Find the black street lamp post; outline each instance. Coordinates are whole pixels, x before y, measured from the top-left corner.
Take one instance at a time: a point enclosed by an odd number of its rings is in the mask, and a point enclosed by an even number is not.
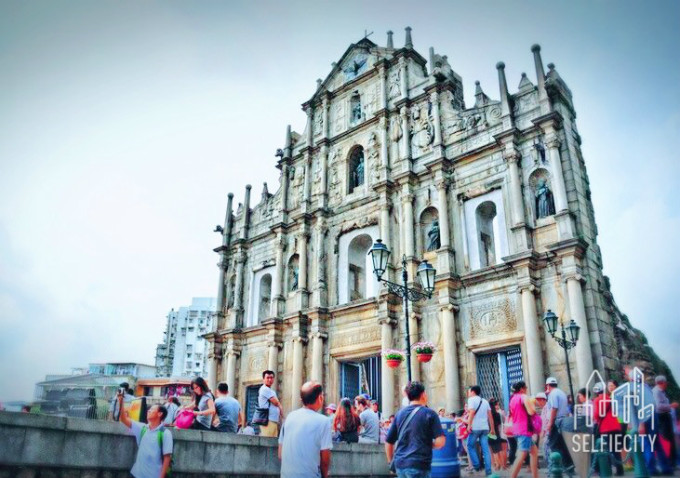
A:
[[[576,404],[574,395],[570,364],[568,356],[568,350],[575,347],[580,334],[580,326],[572,319],[567,327],[560,321],[561,330],[561,334],[556,337],[559,318],[549,309],[545,314],[543,319],[547,329],[550,334],[556,341],[560,347],[564,349],[565,359],[569,383],[570,392],[572,400],[572,405]]]
[[[417,275],[423,288],[423,292],[408,287],[408,274],[406,266],[406,256],[402,256],[402,284],[398,284],[382,278],[387,268],[389,256],[391,252],[381,239],[377,239],[373,246],[368,253],[372,258],[374,272],[379,282],[383,282],[387,287],[389,292],[403,299],[406,333],[406,351],[407,373],[408,381],[412,381],[411,364],[411,353],[410,334],[408,304],[409,300],[413,302],[431,298],[434,290],[434,286],[436,270],[425,260],[420,264],[417,271]]]

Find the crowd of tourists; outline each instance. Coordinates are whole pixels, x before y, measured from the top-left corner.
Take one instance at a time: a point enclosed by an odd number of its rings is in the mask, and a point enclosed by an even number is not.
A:
[[[246,424],[240,403],[229,395],[227,383],[217,384],[215,397],[204,379],[197,378],[191,382],[192,402],[183,406],[174,396],[164,405],[155,405],[147,411],[147,425],[130,420],[124,409],[129,400],[124,391],[117,395],[111,411],[112,418],[120,420],[136,438],[139,453],[131,474],[137,478],[165,477],[170,466],[173,442],[168,427],[191,428],[206,431],[251,434],[278,438],[282,477],[327,477],[334,442],[384,444],[386,457],[395,473],[402,478],[430,478],[433,450],[446,446],[441,418],[454,425],[459,454],[469,457],[468,474],[488,475],[504,470],[513,478],[526,466],[534,478],[538,478],[538,456],[541,448],[545,458],[557,451],[567,474],[574,474],[574,462],[562,432],[572,428],[591,433],[602,440],[616,440],[627,433],[635,433],[650,446],[643,448],[644,460],[650,475],[663,474],[672,475],[678,462],[676,440],[678,436],[677,403],[670,403],[666,393],[667,379],[657,375],[653,389],[644,383],[633,384],[644,393],[643,399],[630,402],[632,423],[624,423],[614,410],[624,408],[614,392],[620,385],[615,381],[595,384],[592,390],[580,389],[574,405],[553,376],[545,381],[545,391],[531,396],[524,381],[513,384],[506,411],[500,399],[483,397],[481,386],[469,387],[463,411],[449,413],[441,406],[436,413],[429,405],[427,393],[422,382],[409,382],[405,388],[403,405],[396,415],[385,417],[380,413],[379,403],[367,395],[343,398],[337,403],[326,403],[321,383],[305,382],[300,391],[302,406],[286,416],[274,388],[274,371],[266,370],[262,375],[263,382],[258,392],[258,402],[250,421]],[[622,475],[628,457],[624,450],[612,450],[612,466],[618,476]],[[643,419],[636,413],[646,404],[654,404],[655,413]],[[627,369],[631,383],[638,378]],[[583,410],[593,415],[586,418]]]

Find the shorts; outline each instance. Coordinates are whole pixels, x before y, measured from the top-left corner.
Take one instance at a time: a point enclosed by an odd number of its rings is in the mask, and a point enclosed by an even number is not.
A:
[[[269,421],[267,426],[260,426],[260,436],[267,437],[272,437],[276,438],[279,434],[279,425],[277,422]]]
[[[531,448],[533,444],[534,444],[531,436],[525,436],[521,435],[516,437],[517,439],[518,448],[517,451],[522,452],[526,452],[530,451]]]

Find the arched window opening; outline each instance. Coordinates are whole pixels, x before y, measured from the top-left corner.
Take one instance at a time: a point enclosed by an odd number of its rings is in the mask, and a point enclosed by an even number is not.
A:
[[[270,310],[271,299],[272,281],[272,276],[269,274],[265,274],[260,281],[259,289],[258,314],[258,319],[260,322],[268,317]]]
[[[356,93],[350,98],[350,123],[353,125],[361,122],[363,115],[360,94]]]
[[[349,170],[348,193],[352,193],[355,188],[364,184],[365,178],[365,167],[364,152],[362,147],[357,147],[350,153],[348,172]]]
[[[487,267],[497,263],[496,245],[498,228],[497,219],[497,212],[495,203],[491,201],[486,201],[478,206],[476,212],[476,217],[478,236],[478,242],[480,262],[481,267]]]
[[[368,290],[369,275],[373,272],[369,268],[368,251],[372,245],[372,240],[370,236],[365,233],[354,238],[349,244],[348,257],[348,282],[349,300],[351,301],[363,299],[369,297],[369,292],[374,292]]]

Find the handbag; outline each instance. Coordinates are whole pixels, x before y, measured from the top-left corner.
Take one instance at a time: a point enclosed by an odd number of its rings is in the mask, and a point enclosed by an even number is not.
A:
[[[264,427],[268,426],[269,420],[269,410],[271,406],[271,402],[268,401],[268,407],[257,407],[253,415],[252,422],[253,423]]]
[[[402,425],[398,428],[398,434],[397,443],[402,439],[403,433],[406,428],[412,419],[415,415],[422,407],[418,406],[408,416]],[[394,456],[390,464],[390,471],[396,474],[396,469]],[[396,446],[395,449],[396,452]]]
[[[192,427],[195,418],[192,410],[185,409],[179,412],[175,421],[175,427],[181,429],[188,429]]]

